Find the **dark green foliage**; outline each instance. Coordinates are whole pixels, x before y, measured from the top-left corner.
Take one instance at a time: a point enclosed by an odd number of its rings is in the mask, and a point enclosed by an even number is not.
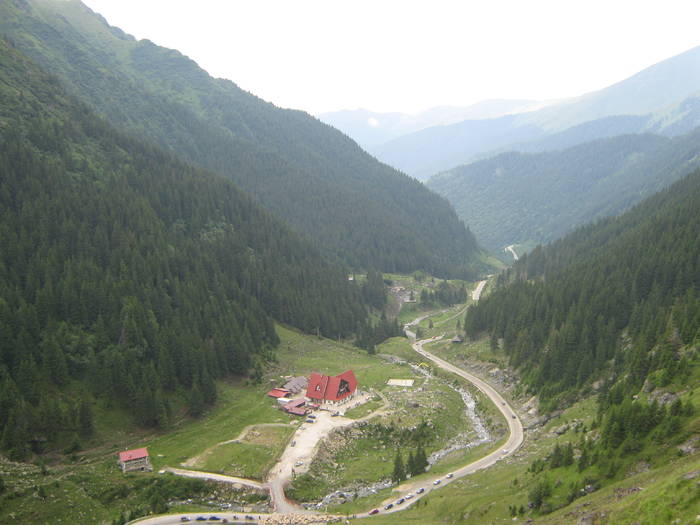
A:
[[[533,508],[538,509],[542,506],[545,501],[552,493],[552,486],[550,481],[546,478],[535,483],[535,484],[528,494],[530,504]]]
[[[670,138],[652,135],[624,135],[586,143],[565,150],[534,154],[511,152],[456,168],[431,179],[428,186],[449,199],[462,219],[468,223],[482,244],[495,252],[502,252],[504,247],[511,244],[533,244],[550,242],[589,222],[619,213],[677,180],[700,165],[700,129],[685,136]]]
[[[303,112],[280,109],[244,91],[231,82],[210,77],[192,61],[173,50],[161,48],[146,40],[138,41],[109,25],[79,2],[9,0],[0,4],[0,32],[13,40],[15,45],[60,79],[64,85],[112,123],[181,156],[185,160],[231,178],[261,204],[307,238],[322,252],[356,269],[375,268],[390,272],[408,272],[421,268],[440,276],[475,276],[477,242],[446,201],[414,180],[374,159],[343,134]]]
[[[382,314],[381,319],[373,325],[369,320],[358,332],[358,336],[354,345],[367,350],[371,353],[374,353],[376,345],[391,337],[399,337],[404,335],[400,325],[397,319],[389,320]]]
[[[428,306],[449,306],[466,302],[467,298],[467,293],[464,285],[457,286],[446,281],[442,281],[431,290],[425,288],[421,290],[420,297],[420,304]]]
[[[414,457],[414,468],[411,472],[411,475],[417,475],[425,472],[429,465],[424,448],[421,446],[419,446],[416,453]]]
[[[406,479],[406,469],[404,465],[400,450],[398,450],[396,455],[394,463],[394,467],[392,475],[392,481],[398,483]]]
[[[268,357],[278,342],[272,319],[331,337],[351,336],[364,322],[366,313],[357,284],[347,281],[347,270],[328,264],[308,243],[298,238],[223,178],[184,164],[170,155],[121,134],[63,92],[55,79],[45,74],[4,41],[0,40],[0,319],[0,434],[3,448],[15,459],[27,457],[29,437],[36,452],[45,444],[62,446],[92,435],[94,427],[91,405],[93,397],[106,406],[125,406],[141,426],[164,426],[170,419],[169,392],[181,393],[192,403],[191,413],[198,414],[216,400],[215,378],[231,374],[244,374]]]
[[[368,270],[365,283],[364,281],[361,288],[363,298],[365,303],[379,310],[383,309],[387,301],[387,295],[384,280],[381,273],[375,270]]]
[[[464,330],[471,336],[482,333],[502,338],[511,363],[523,370],[526,383],[551,407],[588,384],[606,370],[618,377],[628,376],[623,388],[626,393],[636,392],[646,381],[658,386],[686,378],[692,361],[698,359],[697,352],[681,352],[683,348],[697,342],[700,334],[700,216],[700,173],[694,173],[621,216],[586,227],[545,248],[539,247],[516,263],[511,270],[499,278],[500,288],[467,311]]]

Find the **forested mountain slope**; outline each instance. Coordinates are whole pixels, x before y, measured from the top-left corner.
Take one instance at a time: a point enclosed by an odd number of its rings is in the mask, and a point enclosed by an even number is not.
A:
[[[590,142],[559,151],[532,154],[512,152],[456,168],[433,177],[428,183],[430,187],[450,200],[461,217],[470,224],[483,245],[493,250],[502,250],[505,245],[550,242],[588,222],[619,213],[676,180],[700,165],[700,128],[690,134],[673,138],[647,134],[619,136]]]
[[[694,172],[621,216],[587,226],[544,248],[538,248],[517,262],[512,269],[500,277],[498,290],[468,310],[464,326],[469,335],[490,334],[493,342],[501,338],[512,365],[520,369],[528,386],[551,408],[602,378],[607,380],[607,388],[617,388],[613,398],[603,398],[603,404],[615,405],[644,388],[645,392],[674,383],[682,389],[691,365],[697,365],[700,334],[700,172]]]
[[[345,269],[331,266],[317,251],[237,189],[229,180],[190,166],[171,155],[125,136],[62,91],[59,81],[44,73],[0,38],[0,346],[0,425],[1,447],[21,459],[30,439],[55,444],[76,432],[91,433],[91,396],[128,408],[140,425],[161,425],[168,417],[168,391],[183,393],[193,414],[217,395],[211,378],[254,370],[278,342],[272,319],[331,336],[349,335],[364,323],[366,312],[354,283],[348,282]]]
[[[473,235],[463,225],[447,202],[414,180],[376,161],[341,133],[303,112],[280,109],[242,90],[230,81],[214,79],[179,52],[159,47],[148,41],[137,41],[107,23],[77,0],[10,0],[0,4],[0,32],[10,38],[16,46],[60,78],[67,88],[116,125],[170,150],[186,160],[231,178],[264,206],[310,240],[322,252],[341,259],[354,268],[375,268],[386,271],[410,271],[420,268],[441,276],[471,276],[477,248]]]

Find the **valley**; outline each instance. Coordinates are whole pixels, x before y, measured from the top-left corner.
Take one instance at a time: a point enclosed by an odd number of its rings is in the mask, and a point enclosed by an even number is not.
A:
[[[638,4],[621,14],[614,5],[542,10],[509,0],[495,10],[489,2],[393,6],[258,2],[115,2],[100,0],[0,0],[0,523],[125,525],[200,522],[318,525],[322,523],[689,525],[700,523],[700,49],[690,10]],[[376,97],[385,98],[379,110],[336,108]],[[599,52],[609,28],[616,28],[603,55]],[[480,90],[492,99],[470,100]]]
[[[481,391],[493,406],[494,411],[507,422],[507,441],[500,437],[495,444],[485,429],[479,431],[480,438],[464,448],[450,448],[447,454],[437,454],[439,458],[426,475],[415,476],[396,487],[380,490],[376,495],[319,507],[315,510],[307,510],[287,500],[283,489],[290,481],[295,485],[294,477],[304,475],[310,463],[315,470],[314,478],[319,475],[314,457],[321,452],[320,444],[325,451],[331,447],[328,441],[349,425],[355,427],[378,416],[391,417],[398,408],[395,397],[400,392],[393,389],[378,392],[382,404],[376,409],[360,418],[332,417],[330,412],[319,412],[312,424],[301,425],[287,442],[287,448],[281,453],[279,461],[265,476],[265,488],[269,488],[274,514],[257,513],[254,517],[261,523],[307,523],[305,515],[316,515],[323,520],[323,513],[369,517],[368,503],[374,500],[378,508],[393,507],[380,512],[390,514],[410,508],[435,491],[479,470],[489,467],[515,453],[523,440],[522,425],[512,409],[502,397],[488,384],[426,351],[423,346],[438,341],[442,336],[435,336],[428,339],[411,341],[402,344],[409,345],[417,355],[434,363],[439,369],[461,377]],[[202,472],[196,472],[168,467],[160,471],[185,476],[219,480],[260,489],[259,483]],[[435,316],[443,316],[442,325],[464,314],[464,305],[457,305],[447,310],[429,311],[406,325],[405,331],[411,336],[409,328]],[[359,461],[357,447],[351,447],[349,454],[338,448],[341,456],[337,459],[343,471]],[[145,524],[177,523],[181,518],[179,514],[172,518],[158,517],[136,521]],[[239,441],[254,428],[270,428],[281,424],[264,424],[246,428],[237,439],[221,442],[216,447]],[[487,281],[481,281],[473,286],[472,299],[477,301]],[[436,372],[425,372],[413,359],[413,376],[417,370],[425,374],[427,382]],[[352,412],[355,405],[362,407],[364,400],[358,399],[348,408],[340,408],[344,412]],[[237,513],[220,513],[216,516],[232,521]],[[406,361],[391,359],[403,369],[406,377]],[[202,456],[184,462],[191,465],[202,461]],[[473,453],[481,455],[488,450],[492,451],[474,462]],[[467,464],[460,464],[459,455],[469,459]],[[391,503],[399,499],[407,501],[403,506]],[[476,415],[471,415],[476,418],[471,424],[483,425]],[[421,404],[426,403],[425,392],[419,398]],[[466,456],[459,450],[475,449]],[[463,391],[466,398],[473,404],[470,393]],[[362,477],[366,482],[372,474],[366,473]],[[212,449],[208,449],[203,455],[212,455]],[[446,466],[450,469],[449,476],[445,478]],[[183,514],[192,519],[197,517],[193,514]],[[487,448],[482,452],[476,452],[483,449],[482,442]],[[363,439],[360,434],[353,439]],[[294,495],[299,495],[298,490],[293,490]]]

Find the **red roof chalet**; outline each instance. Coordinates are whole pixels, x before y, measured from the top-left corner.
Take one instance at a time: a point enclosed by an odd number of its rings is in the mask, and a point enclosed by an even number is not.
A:
[[[312,373],[310,377],[306,395],[308,398],[318,400],[322,402],[339,402],[351,396],[355,393],[357,386],[357,381],[352,370],[348,370],[337,376],[328,376],[316,373]]]
[[[119,453],[119,463],[123,471],[125,472],[133,470],[152,470],[147,449],[148,448],[141,448],[125,451]]]

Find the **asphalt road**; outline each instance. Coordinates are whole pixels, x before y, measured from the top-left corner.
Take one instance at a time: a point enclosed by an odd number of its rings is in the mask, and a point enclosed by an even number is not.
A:
[[[425,350],[422,345],[442,339],[442,336],[413,342],[412,346],[415,351],[441,368],[466,379],[482,392],[496,405],[507,421],[510,435],[505,445],[489,454],[471,463],[452,472],[452,477],[438,477],[426,478],[419,484],[406,483],[398,488],[400,494],[392,498],[393,508],[386,511],[383,507],[390,502],[385,500],[379,508],[381,514],[395,513],[410,507],[414,503],[431,492],[449,484],[456,480],[493,465],[497,462],[513,454],[521,445],[524,439],[524,434],[522,424],[516,413],[503,397],[490,385],[481,379],[446,361]],[[400,498],[404,498],[409,494],[413,494],[412,498],[401,504],[395,504]],[[369,513],[357,514],[358,518],[367,517]],[[416,494],[416,490],[423,487],[424,493]],[[439,479],[439,484],[433,484]],[[409,337],[411,333],[407,330]]]

